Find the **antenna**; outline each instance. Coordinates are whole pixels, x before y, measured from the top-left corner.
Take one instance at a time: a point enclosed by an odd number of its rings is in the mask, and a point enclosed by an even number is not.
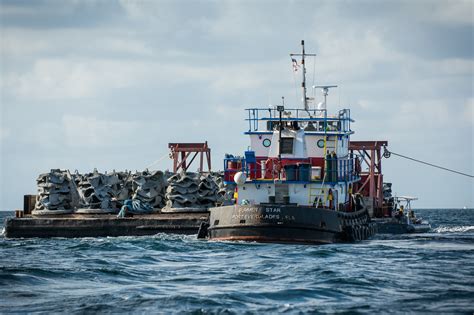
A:
[[[324,96],[324,106],[327,107],[327,96],[330,88],[335,88],[338,86],[336,85],[323,85],[321,86],[312,86],[313,89],[317,88],[321,88]]]
[[[301,64],[303,69],[302,70],[302,82],[303,98],[303,102],[304,108],[307,112],[309,110],[308,105],[308,99],[306,95],[306,73],[305,60],[305,56],[316,56],[316,54],[306,54],[305,51],[304,40],[302,40],[301,43],[302,49],[302,53],[300,54],[290,54],[290,57],[296,56],[300,56],[302,57]]]

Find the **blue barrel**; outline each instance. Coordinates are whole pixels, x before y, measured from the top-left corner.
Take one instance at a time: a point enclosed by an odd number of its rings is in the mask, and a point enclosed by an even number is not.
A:
[[[255,151],[245,151],[245,158],[247,163],[256,163],[256,160]]]
[[[306,163],[298,163],[298,177],[300,181],[310,181],[311,179],[311,166],[313,165]]]
[[[284,168],[286,175],[286,180],[289,181],[296,181],[297,179],[297,172],[298,166],[296,165],[285,165]]]

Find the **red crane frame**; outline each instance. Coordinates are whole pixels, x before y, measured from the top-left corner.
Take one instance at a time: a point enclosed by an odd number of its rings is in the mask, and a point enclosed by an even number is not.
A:
[[[363,166],[360,174],[361,178],[360,182],[354,184],[354,193],[359,193],[366,197],[371,197],[373,201],[374,213],[375,216],[381,216],[386,214],[383,213],[383,184],[382,161],[382,155],[381,148],[388,145],[388,141],[350,141],[349,148],[352,153],[361,156],[361,165],[367,167],[367,171]]]
[[[169,143],[168,146],[171,151],[170,156],[173,160],[173,172],[176,173],[181,169],[186,172],[198,154],[200,154],[200,165],[199,172],[203,172],[204,155],[206,156],[207,164],[209,173],[211,170],[211,150],[208,146],[207,140],[205,143]],[[193,153],[194,154],[188,163],[188,157]]]

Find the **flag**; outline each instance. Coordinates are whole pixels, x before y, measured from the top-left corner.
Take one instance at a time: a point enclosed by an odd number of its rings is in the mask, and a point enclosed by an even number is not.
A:
[[[293,71],[294,70],[296,72],[300,66],[299,64],[298,66],[298,63],[296,59],[292,58]]]

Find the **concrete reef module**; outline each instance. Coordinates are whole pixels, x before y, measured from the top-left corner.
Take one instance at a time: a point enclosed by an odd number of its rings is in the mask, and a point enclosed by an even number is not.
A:
[[[117,212],[127,199],[138,200],[154,209],[169,208],[205,208],[221,204],[232,196],[233,187],[227,187],[223,182],[223,177],[221,173],[214,173],[204,174],[185,172],[174,174],[170,172],[154,171],[119,172],[101,173],[96,170],[90,173],[81,174],[77,172],[71,173],[67,170],[53,169],[48,173],[39,175],[37,181],[38,193],[33,214],[40,214],[53,212],[57,214],[87,211],[99,213],[104,212]]]

